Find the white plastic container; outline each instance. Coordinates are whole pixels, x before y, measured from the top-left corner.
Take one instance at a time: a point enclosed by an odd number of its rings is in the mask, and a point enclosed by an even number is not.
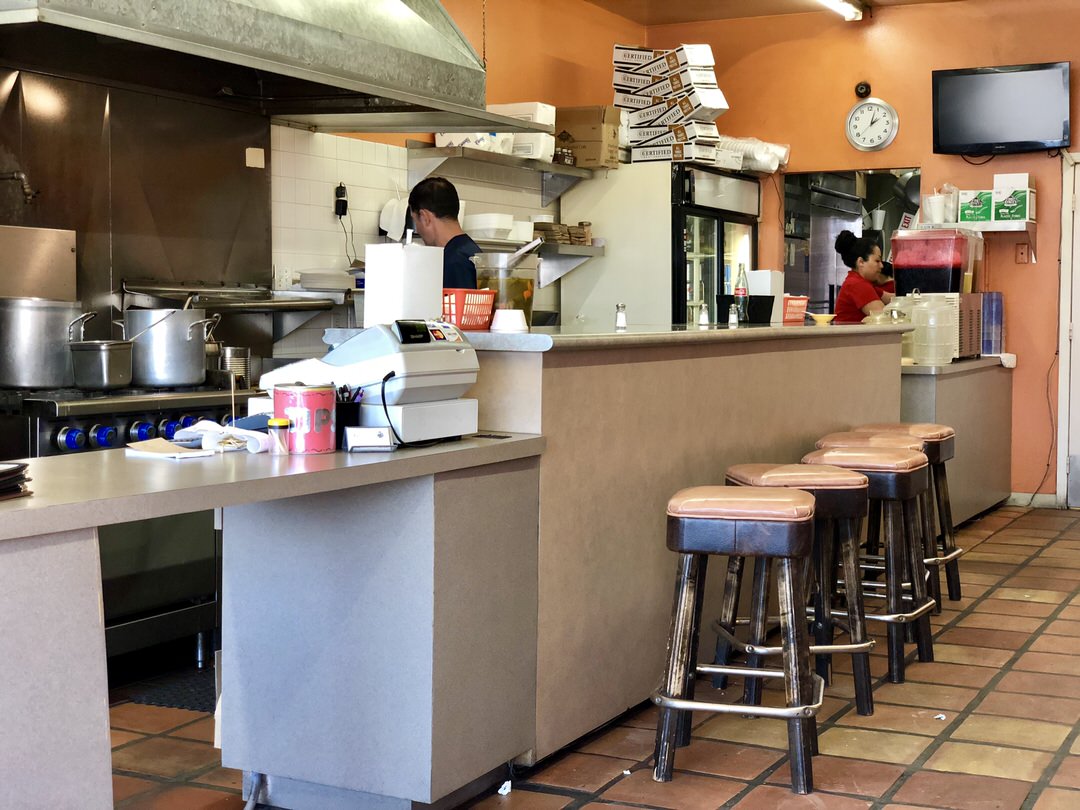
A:
[[[919,365],[940,366],[951,364],[953,341],[957,331],[956,312],[948,302],[926,298],[921,298],[911,309],[911,320],[915,327],[915,331],[912,346],[912,355],[915,363]]]

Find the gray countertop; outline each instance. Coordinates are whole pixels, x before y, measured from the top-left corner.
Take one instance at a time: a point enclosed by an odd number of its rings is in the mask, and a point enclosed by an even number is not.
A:
[[[0,502],[0,540],[78,529],[242,504],[261,502],[405,479],[539,455],[546,444],[540,435],[501,434],[507,439],[468,437],[428,448],[406,449],[390,453],[370,453],[275,456],[237,452],[180,461],[126,456],[123,448],[28,460],[31,496]]]
[[[535,327],[528,333],[467,332],[466,337],[477,351],[544,352],[554,350],[574,350],[730,342],[809,340],[828,338],[894,334],[899,338],[900,334],[911,329],[910,325],[831,325],[823,327],[808,325],[774,326],[770,325],[752,325],[731,329],[725,326],[702,327],[658,326],[632,326],[625,332],[601,331],[585,326]]]
[[[970,373],[988,368],[1001,367],[1000,357],[995,356],[956,360],[949,365],[938,366],[902,365],[901,370],[902,375],[948,376]]]

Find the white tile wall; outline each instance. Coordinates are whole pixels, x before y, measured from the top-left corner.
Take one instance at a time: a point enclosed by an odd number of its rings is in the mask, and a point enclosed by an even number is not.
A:
[[[378,216],[384,204],[398,194],[407,196],[406,149],[344,137],[275,125],[271,127],[271,148],[272,251],[275,288],[284,287],[302,271],[313,269],[347,269],[350,257],[363,258],[365,244],[378,242]],[[340,182],[348,188],[349,214],[340,220],[334,214],[334,190]]]

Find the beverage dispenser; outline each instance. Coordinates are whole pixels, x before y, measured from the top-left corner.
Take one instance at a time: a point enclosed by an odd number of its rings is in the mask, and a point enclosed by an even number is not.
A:
[[[908,295],[917,290],[923,293],[958,293],[971,291],[974,277],[982,258],[982,237],[978,232],[958,229],[896,230],[891,240],[891,254],[897,295]]]

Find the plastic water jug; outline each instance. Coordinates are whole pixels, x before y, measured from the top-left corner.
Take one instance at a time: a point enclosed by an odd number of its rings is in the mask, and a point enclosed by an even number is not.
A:
[[[904,296],[898,296],[893,298],[891,302],[884,307],[884,311],[892,324],[911,323],[910,310],[913,302]],[[914,332],[909,331],[902,334],[901,351],[902,358],[914,359],[913,350]]]
[[[952,360],[954,338],[958,329],[955,309],[946,301],[922,295],[912,309],[911,319],[915,327],[912,351],[914,362],[920,365],[940,366],[949,364]]]

